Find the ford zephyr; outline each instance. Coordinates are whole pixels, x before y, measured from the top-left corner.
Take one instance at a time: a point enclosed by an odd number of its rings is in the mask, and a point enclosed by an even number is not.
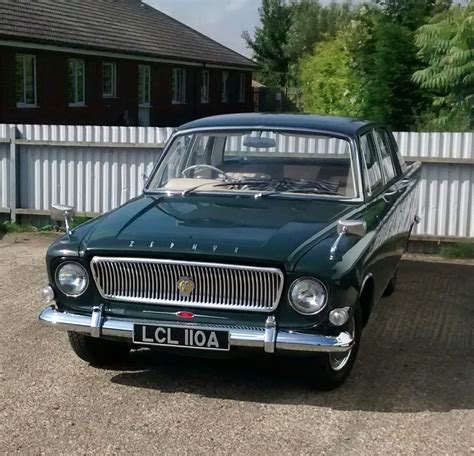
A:
[[[356,360],[363,331],[376,303],[395,290],[398,266],[415,222],[420,164],[405,164],[390,129],[381,124],[349,118],[291,115],[244,114],[213,117],[194,121],[175,130],[146,181],[143,193],[122,206],[73,229],[69,224],[74,208],[56,205],[54,215],[62,214],[66,220],[67,234],[52,244],[47,253],[48,283],[41,292],[48,305],[39,316],[41,323],[67,331],[71,347],[79,357],[97,366],[123,360],[136,347],[164,348],[175,353],[224,352],[229,356],[249,350],[269,356],[300,356],[312,375],[314,385],[328,390],[344,383]]]

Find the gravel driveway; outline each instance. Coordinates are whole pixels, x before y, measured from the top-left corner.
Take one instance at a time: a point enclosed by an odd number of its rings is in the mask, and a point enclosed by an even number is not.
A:
[[[474,424],[473,341],[474,267],[406,261],[402,262],[399,290],[381,302],[364,335],[360,355],[349,381],[341,389],[328,393],[313,392],[296,370],[277,365],[271,360],[213,360],[178,357],[145,351],[133,352],[129,363],[120,370],[98,370],[79,360],[70,350],[64,333],[41,327],[36,320],[42,305],[37,293],[46,280],[44,255],[51,238],[22,236],[0,240],[0,453],[43,454],[141,453],[164,454],[291,454],[472,454]]]

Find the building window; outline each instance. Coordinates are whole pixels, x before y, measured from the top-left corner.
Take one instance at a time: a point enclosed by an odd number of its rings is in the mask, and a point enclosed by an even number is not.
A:
[[[222,74],[222,102],[225,103],[229,102],[229,77],[230,75],[228,71],[224,71]]]
[[[241,73],[240,76],[239,96],[239,101],[240,103],[244,103],[246,100],[246,77],[244,73]]]
[[[208,70],[203,70],[201,73],[201,103],[205,104],[209,103],[209,99],[210,79],[210,74]]]
[[[117,93],[116,86],[117,88],[117,75],[116,64],[111,62],[103,62],[103,97],[116,97]]]
[[[151,94],[151,70],[150,66],[146,65],[139,65],[139,105],[143,107],[149,107],[151,103],[150,92]]]
[[[173,68],[172,87],[172,102],[175,104],[186,103],[186,70],[181,68]]]
[[[17,107],[31,107],[36,106],[37,101],[36,96],[36,58],[32,55],[17,54],[16,57],[16,97]]]
[[[69,106],[85,106],[85,65],[84,60],[80,59],[69,59]]]

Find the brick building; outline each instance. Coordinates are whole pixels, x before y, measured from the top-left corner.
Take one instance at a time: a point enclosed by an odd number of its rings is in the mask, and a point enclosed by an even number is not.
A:
[[[251,111],[253,107],[251,83],[255,64],[250,60],[138,0],[48,0],[24,1],[0,0],[0,123],[13,123],[176,126],[192,119],[216,114]]]

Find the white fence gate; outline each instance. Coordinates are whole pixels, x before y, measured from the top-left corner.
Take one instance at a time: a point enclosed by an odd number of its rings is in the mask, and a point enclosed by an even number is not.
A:
[[[171,134],[171,128],[16,125],[0,124],[0,212],[8,213],[14,221],[18,215],[48,215],[52,203],[75,205],[78,214],[96,215],[110,210],[140,194],[143,188],[143,175],[149,173],[164,144]],[[395,133],[395,134],[401,150],[407,161],[423,161],[418,214],[422,217],[422,222],[416,227],[416,234],[421,236],[474,238],[474,133]]]

